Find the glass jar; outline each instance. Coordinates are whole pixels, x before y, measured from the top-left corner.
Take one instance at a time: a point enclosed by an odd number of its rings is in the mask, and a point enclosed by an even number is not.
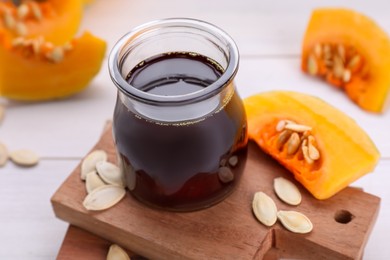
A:
[[[208,207],[222,200],[235,189],[240,179],[245,165],[247,152],[247,128],[244,108],[233,81],[238,69],[239,55],[237,47],[232,39],[225,32],[211,24],[199,20],[189,19],[165,19],[148,23],[135,28],[119,40],[111,51],[109,59],[109,70],[112,80],[118,89],[117,100],[113,117],[113,134],[117,151],[119,164],[125,173],[127,186],[131,194],[140,201],[150,206],[168,210],[181,211],[197,210]]]

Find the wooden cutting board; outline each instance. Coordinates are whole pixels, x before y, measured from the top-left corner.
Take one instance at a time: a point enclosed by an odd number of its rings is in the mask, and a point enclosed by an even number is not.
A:
[[[108,210],[96,212],[90,212],[83,208],[82,202],[86,195],[85,184],[80,178],[80,165],[78,165],[68,178],[58,189],[51,200],[54,211],[57,217],[107,240],[120,245],[140,255],[153,259],[276,259],[280,258],[321,259],[361,259],[365,245],[376,219],[379,209],[380,199],[355,188],[347,188],[328,200],[322,201],[316,200],[297,182],[303,197],[302,203],[298,206],[289,206],[279,200],[273,192],[273,178],[280,176],[293,180],[290,173],[261,151],[254,143],[250,143],[247,163],[243,178],[234,193],[222,202],[208,209],[194,212],[184,213],[166,212],[149,208],[140,203],[129,194],[119,203]],[[252,214],[251,205],[254,193],[261,190],[271,196],[280,210],[295,210],[303,213],[310,218],[315,227],[310,234],[297,234],[289,232],[279,222],[270,228],[264,226],[257,221]],[[109,154],[109,161],[116,163],[115,147],[113,143],[111,127],[107,128],[97,144],[92,150],[103,149]],[[98,250],[92,243],[90,251]]]

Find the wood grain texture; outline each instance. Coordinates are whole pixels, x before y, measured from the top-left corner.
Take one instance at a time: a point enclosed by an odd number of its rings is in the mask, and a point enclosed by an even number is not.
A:
[[[296,207],[287,205],[278,200],[273,191],[272,185],[274,177],[281,176],[291,179],[291,175],[287,171],[266,155],[254,144],[250,142],[248,159],[243,179],[235,192],[224,201],[208,209],[189,213],[166,212],[149,208],[138,202],[129,194],[118,204],[112,208],[99,212],[89,212],[83,208],[82,202],[86,194],[84,184],[80,178],[80,164],[52,197],[52,206],[57,217],[144,256],[153,259],[235,259],[239,257],[243,259],[261,259],[267,256],[267,252],[272,248],[277,249],[277,256],[295,256],[300,254],[304,257],[320,259],[360,259],[379,210],[380,199],[358,189],[347,188],[330,199],[323,201],[316,200],[299,185],[303,198],[302,204]],[[311,233],[304,235],[294,234],[286,230],[278,223],[271,228],[267,228],[256,221],[251,210],[251,202],[256,191],[264,191],[274,199],[279,209],[300,211],[309,217],[315,226]],[[93,149],[104,149],[109,155],[109,161],[115,162],[115,150],[110,129],[108,129]],[[334,217],[341,209],[352,215],[352,220],[346,224],[337,222]]]
[[[112,244],[110,241],[103,239],[77,227],[70,225],[67,231],[62,244],[59,252],[57,256],[57,260],[72,260],[76,259],[91,260],[105,260],[108,252],[109,248]],[[127,250],[128,255],[133,259],[135,259],[134,254],[130,251]]]

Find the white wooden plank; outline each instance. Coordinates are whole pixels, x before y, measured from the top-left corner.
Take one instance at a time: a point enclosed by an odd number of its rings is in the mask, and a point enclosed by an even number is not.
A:
[[[88,29],[107,40],[110,48],[123,35],[132,28],[142,23],[157,19],[173,17],[188,17],[205,20],[215,24],[227,31],[236,41],[243,55],[265,54],[269,55],[296,54],[300,53],[302,38],[312,10],[317,7],[346,7],[362,12],[371,17],[385,30],[390,33],[390,17],[387,13],[390,9],[390,1],[384,0],[369,1],[361,0],[356,1],[352,0],[344,1],[338,0],[323,1],[319,0],[313,1],[261,1],[257,0],[243,1],[230,0],[196,1],[167,0],[163,1],[153,0],[132,1],[126,0],[116,0],[104,1],[100,0],[88,7],[85,13],[82,30]]]
[[[50,202],[51,197],[59,186],[76,166],[79,161],[73,160],[55,161],[47,160],[43,160],[36,167],[30,168],[15,167],[12,163],[8,163],[5,168],[0,168],[0,259],[55,259],[63,239],[68,224],[55,218]]]

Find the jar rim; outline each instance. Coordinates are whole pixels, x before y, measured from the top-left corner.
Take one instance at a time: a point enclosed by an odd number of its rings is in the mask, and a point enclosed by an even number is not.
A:
[[[157,103],[161,105],[165,104],[169,105],[190,103],[206,99],[218,93],[232,81],[238,70],[239,58],[239,53],[237,45],[231,37],[225,31],[210,23],[201,20],[189,18],[167,18],[149,22],[136,27],[119,39],[112,49],[109,56],[108,61],[109,72],[112,80],[118,89],[127,96],[146,103]],[[124,79],[120,70],[121,57],[120,54],[123,49],[132,39],[134,40],[142,34],[162,26],[167,27],[187,27],[203,31],[217,38],[226,44],[228,56],[226,68],[219,78],[208,86],[200,90],[182,95],[166,96],[153,94],[140,90],[133,86]]]

